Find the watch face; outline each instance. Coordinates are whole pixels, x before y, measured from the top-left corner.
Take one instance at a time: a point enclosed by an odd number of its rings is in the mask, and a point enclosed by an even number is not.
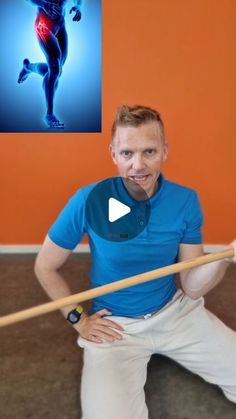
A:
[[[71,311],[68,315],[68,319],[71,323],[75,323],[79,321],[80,317],[80,314],[76,311]]]

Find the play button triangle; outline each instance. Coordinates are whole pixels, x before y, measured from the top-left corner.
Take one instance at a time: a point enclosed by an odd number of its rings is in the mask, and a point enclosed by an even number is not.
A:
[[[128,214],[131,210],[129,206],[126,205],[114,198],[109,198],[108,214],[108,218],[110,222],[113,222]]]

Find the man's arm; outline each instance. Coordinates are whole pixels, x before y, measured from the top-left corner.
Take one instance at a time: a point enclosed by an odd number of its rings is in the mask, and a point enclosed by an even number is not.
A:
[[[73,0],[74,6],[80,8],[82,4],[82,0]]]
[[[71,292],[65,280],[58,271],[62,265],[66,262],[68,258],[72,251],[63,248],[57,245],[47,236],[37,257],[35,264],[35,273],[41,285],[49,297],[53,300],[69,296]],[[61,309],[62,313],[66,318],[69,311],[75,308],[75,304]]]
[[[236,262],[236,240],[229,245],[234,248],[234,252],[235,256],[229,260],[221,260],[197,267],[190,270],[181,272],[180,277],[182,287],[185,293],[192,299],[196,299],[204,295],[212,289],[222,280],[227,268],[229,261]],[[202,245],[181,244],[179,250],[179,261],[194,258],[203,255],[203,249]]]
[[[72,252],[57,245],[47,236],[37,257],[35,264],[35,273],[41,285],[49,297],[54,300],[71,295],[71,291],[65,280],[58,271],[65,263]],[[124,329],[116,323],[102,316],[112,314],[108,310],[104,309],[90,316],[83,312],[78,323],[74,324],[73,326],[81,336],[88,340],[99,343],[106,341],[113,341],[121,338],[121,334],[115,331],[114,329],[121,331]],[[69,311],[73,310],[77,305],[70,305],[61,309],[63,315],[66,318]]]
[[[74,0],[74,5],[71,9],[69,13],[75,12],[75,14],[73,18],[73,21],[80,21],[81,17],[81,10],[82,0]]]

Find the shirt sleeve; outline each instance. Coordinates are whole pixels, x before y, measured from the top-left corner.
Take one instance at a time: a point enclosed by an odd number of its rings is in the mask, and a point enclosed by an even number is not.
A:
[[[185,228],[182,236],[181,243],[190,244],[202,244],[202,232],[203,216],[201,206],[196,192],[192,190],[187,203],[186,209],[185,224]]]
[[[86,231],[85,226],[85,201],[83,191],[79,190],[68,202],[63,209],[55,221],[49,229],[48,234],[51,240],[56,244],[61,247],[66,249],[73,250],[80,241]]]

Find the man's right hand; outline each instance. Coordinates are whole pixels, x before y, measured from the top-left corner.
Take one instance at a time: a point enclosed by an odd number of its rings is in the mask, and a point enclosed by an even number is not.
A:
[[[81,12],[79,8],[79,7],[74,6],[70,9],[70,13],[69,11],[70,15],[73,11],[75,14],[72,20],[75,21],[80,21],[81,19]]]
[[[78,332],[83,339],[97,343],[109,342],[113,342],[116,340],[122,340],[122,335],[123,327],[111,320],[103,316],[111,315],[112,313],[105,309],[99,311],[92,315],[89,315],[85,313],[82,313],[80,320],[74,327]]]

